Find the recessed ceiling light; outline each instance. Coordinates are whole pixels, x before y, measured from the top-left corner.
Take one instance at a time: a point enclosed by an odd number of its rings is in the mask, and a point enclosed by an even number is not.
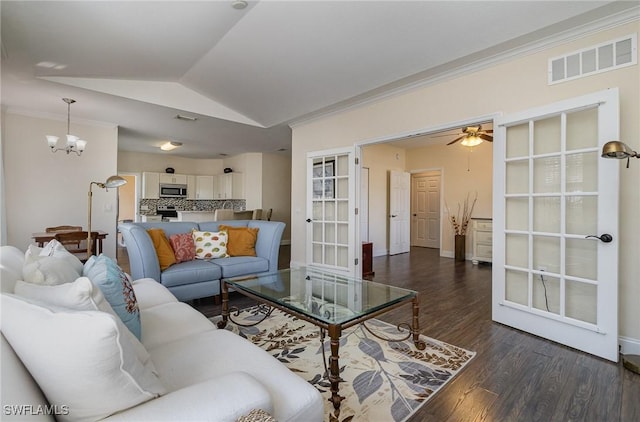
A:
[[[243,0],[236,0],[232,2],[232,7],[237,10],[241,10],[246,8],[248,5],[247,1]]]
[[[222,157],[225,157],[229,155],[225,153],[224,153],[222,153],[218,154]]]
[[[159,148],[164,151],[170,151],[183,145],[182,144],[181,142],[173,141],[168,141],[170,142],[166,142]]]

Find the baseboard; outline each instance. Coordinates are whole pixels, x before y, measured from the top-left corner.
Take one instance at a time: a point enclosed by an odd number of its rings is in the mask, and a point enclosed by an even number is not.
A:
[[[640,339],[636,339],[628,337],[620,336],[619,337],[620,352],[623,354],[631,354],[640,355]]]

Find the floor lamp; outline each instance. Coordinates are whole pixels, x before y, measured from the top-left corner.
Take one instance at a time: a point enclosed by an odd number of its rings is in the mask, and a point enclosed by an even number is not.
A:
[[[101,188],[107,190],[110,188],[117,188],[127,183],[125,179],[119,176],[115,175],[110,177],[104,182],[91,182],[88,194],[88,224],[87,247],[87,259],[92,255],[91,246],[91,230],[92,208],[92,187],[94,184]]]
[[[627,158],[627,168],[629,168],[629,160],[631,157],[640,158],[640,154],[639,154],[624,143],[618,140],[607,142],[603,147],[601,156],[604,158],[623,159]],[[640,374],[640,355],[628,354],[622,356],[623,366],[633,372]]]

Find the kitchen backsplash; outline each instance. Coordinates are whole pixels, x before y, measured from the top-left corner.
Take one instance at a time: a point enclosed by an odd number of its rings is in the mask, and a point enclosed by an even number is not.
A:
[[[157,206],[166,206],[170,205],[178,207],[185,211],[189,211],[193,210],[200,211],[210,211],[223,208],[232,209],[238,211],[242,211],[246,209],[246,199],[218,200],[191,200],[176,198],[162,198],[160,199],[141,199],[139,205],[139,211],[140,215],[155,215]],[[146,205],[148,210],[141,209]]]

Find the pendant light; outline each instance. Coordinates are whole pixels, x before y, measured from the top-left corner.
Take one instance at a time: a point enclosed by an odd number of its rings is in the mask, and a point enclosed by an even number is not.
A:
[[[67,127],[66,144],[64,148],[57,147],[59,136],[47,135],[46,137],[48,145],[53,153],[60,151],[64,151],[68,154],[71,152],[75,152],[79,157],[85,149],[87,141],[79,139],[79,137],[70,134],[70,105],[76,102],[74,99],[66,98],[62,98],[63,102],[67,103],[68,108]]]

